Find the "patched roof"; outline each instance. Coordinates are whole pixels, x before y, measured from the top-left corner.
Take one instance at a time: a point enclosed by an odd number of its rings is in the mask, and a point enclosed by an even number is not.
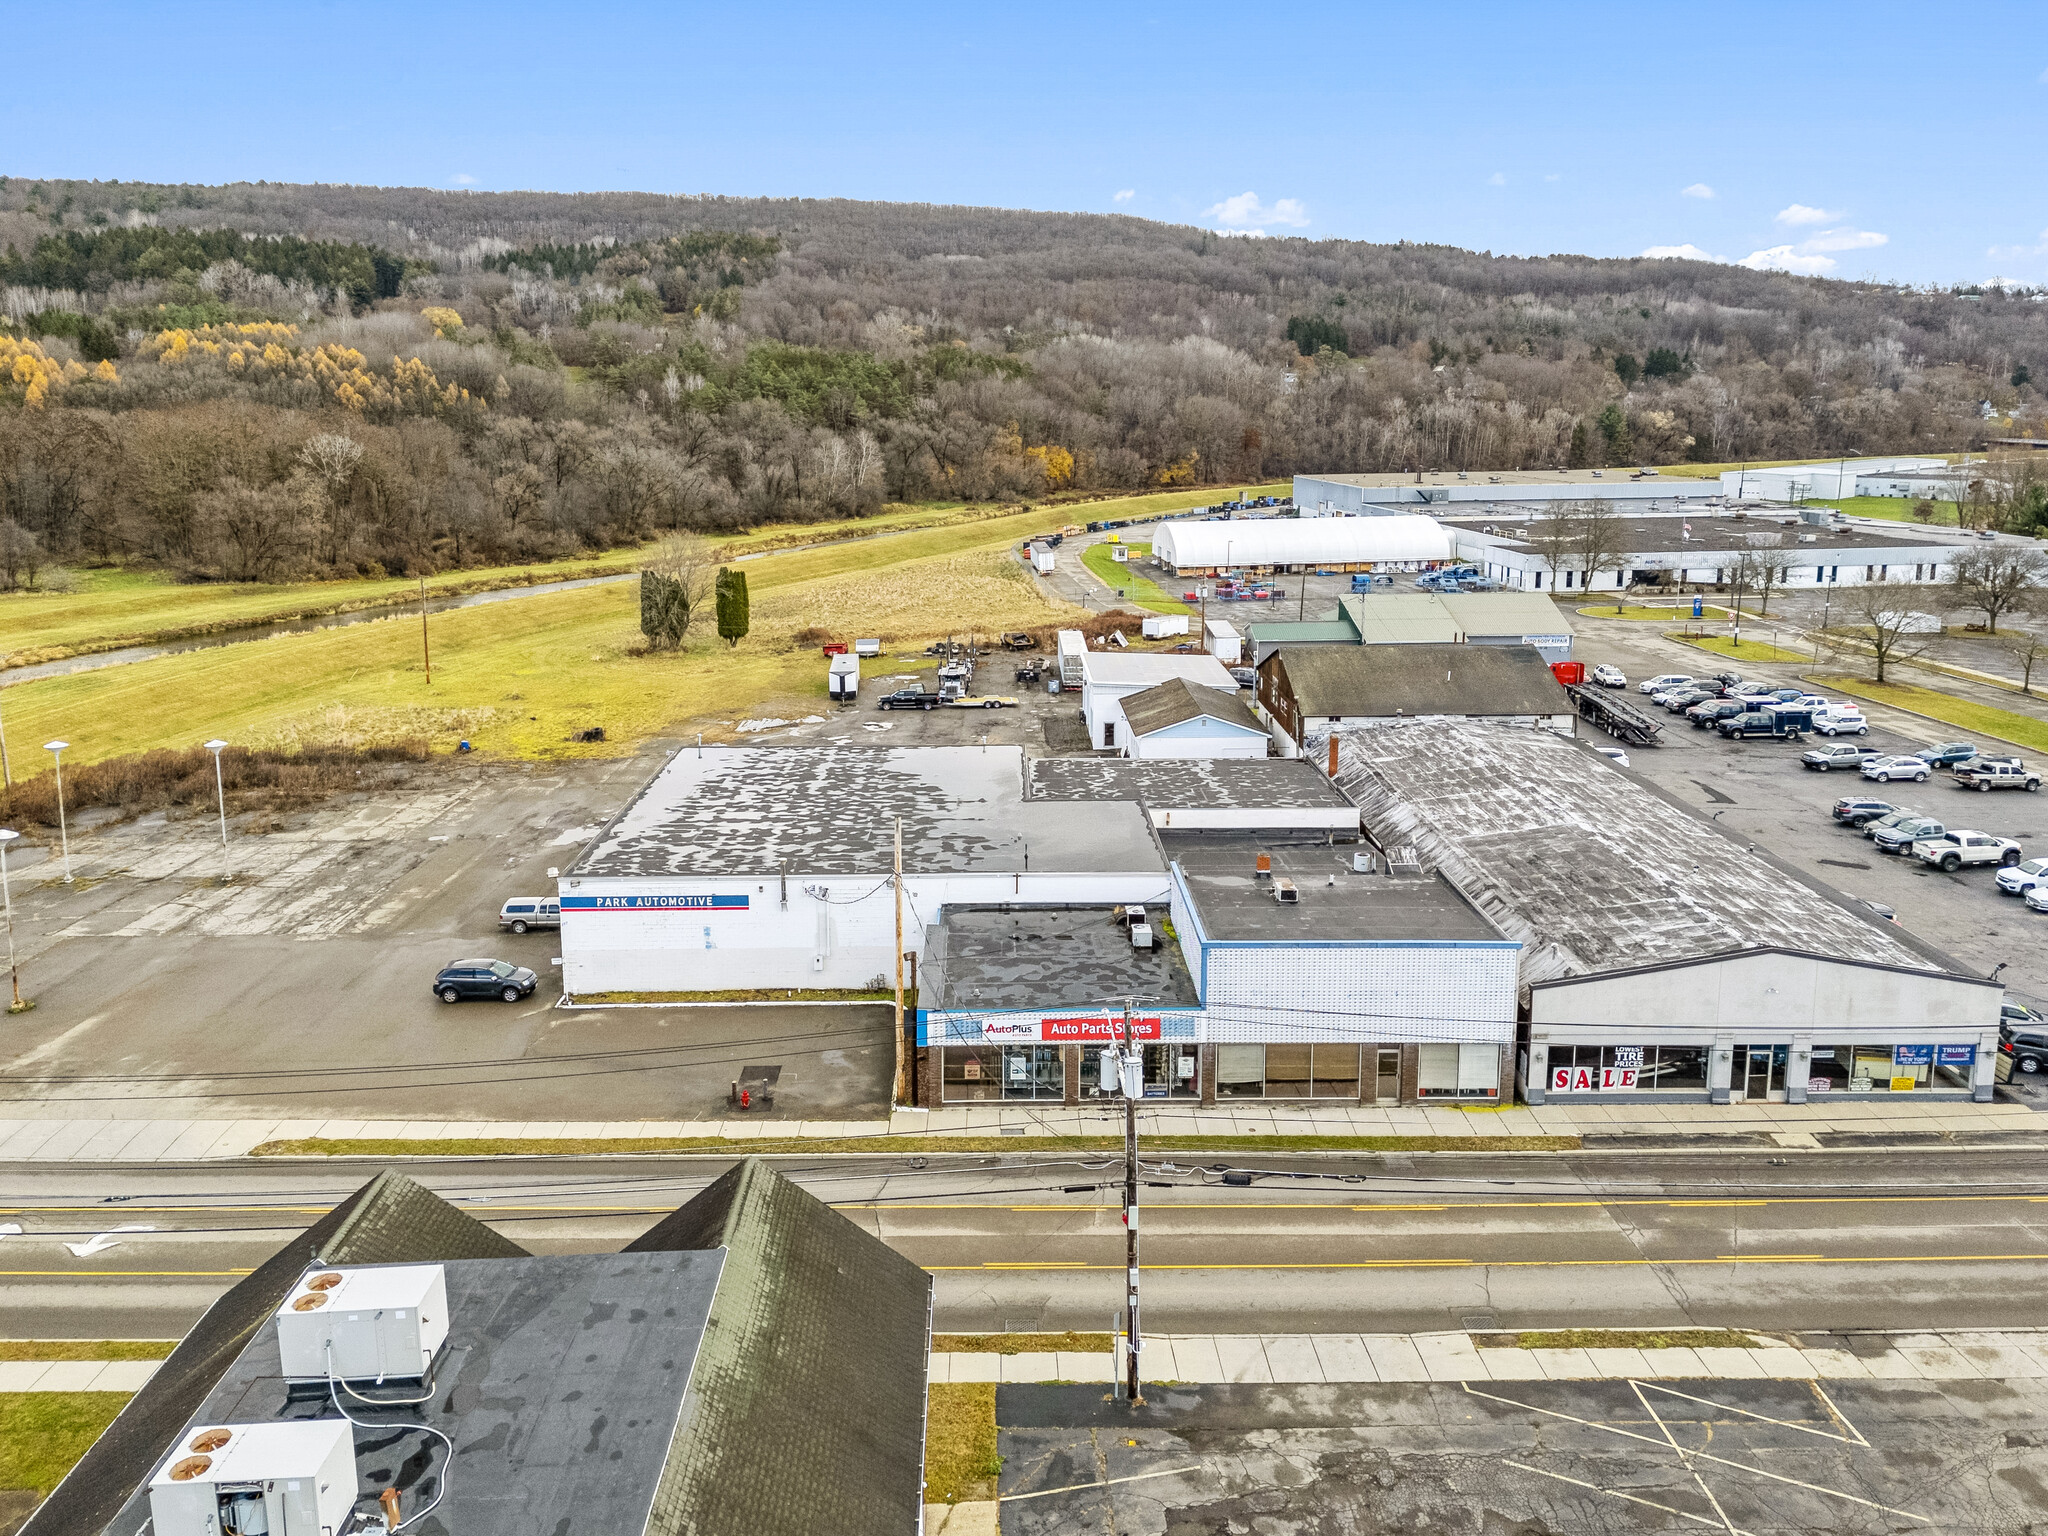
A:
[[[647,1530],[651,1536],[898,1536],[917,1529],[921,1513],[931,1279],[920,1267],[754,1158],[735,1167],[625,1250],[628,1254],[725,1248],[725,1267],[691,1382],[690,1401],[660,1482]]]
[[[1240,698],[1234,684],[1230,691],[1188,683],[1184,678],[1176,678],[1125,698],[1121,705],[1132,734],[1142,736],[1203,717],[1263,735],[1267,732]]]
[[[1850,960],[1924,970],[1951,969],[1850,910],[1846,899],[1779,866],[1580,744],[1547,732],[1477,721],[1429,720],[1340,735],[1338,783],[1359,806],[1368,829],[1383,847],[1409,844],[1504,935],[1524,944],[1522,980],[1533,982],[1754,948],[1779,947]]]
[[[585,849],[565,877],[799,876],[834,873],[885,877],[892,868],[896,820],[901,818],[906,873],[1128,872],[1164,869],[1141,812],[1132,804],[1099,803],[1055,806],[1025,798],[1022,748],[998,747],[837,747],[687,748],[674,755]]]
[[[1457,623],[1438,595],[1424,592],[1346,595],[1338,601],[1359,641],[1365,644],[1451,644],[1463,639]]]
[[[1525,645],[1397,645],[1280,647],[1262,666],[1282,665],[1301,716],[1314,719],[1452,715],[1517,717],[1573,713],[1570,700],[1539,652]]]
[[[1148,908],[1158,941],[1151,950],[1136,950],[1113,908],[947,906],[927,932],[920,998],[930,995],[927,1007],[952,1012],[1064,1009],[1100,1014],[1109,1000],[1130,996],[1144,997],[1146,1009],[1199,1007],[1199,997],[1178,945],[1157,931],[1167,920],[1168,891],[1162,890],[1157,906]]]
[[[351,1195],[219,1298],[23,1527],[23,1536],[99,1536],[156,1466],[179,1429],[193,1417],[312,1264],[429,1263],[451,1259],[524,1257],[526,1251],[397,1172],[385,1171]]]
[[[1043,758],[1031,763],[1032,795],[1049,800],[1133,800],[1151,809],[1315,809],[1348,807],[1349,801],[1311,763],[1298,759],[1175,759]]]

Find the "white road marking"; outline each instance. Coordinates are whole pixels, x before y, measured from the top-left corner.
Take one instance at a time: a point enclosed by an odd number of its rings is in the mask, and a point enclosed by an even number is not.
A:
[[[1550,1478],[1584,1489],[1649,1507],[1688,1521],[1733,1532],[1738,1536],[1753,1536],[1753,1534],[1701,1516],[1615,1489],[1602,1488],[1595,1484],[1565,1475],[1502,1458],[1502,1464],[1515,1469]]]
[[[21,1235],[24,1229],[19,1224],[9,1223],[0,1225],[0,1239],[10,1236]]]
[[[94,1256],[120,1244],[114,1234],[136,1232],[153,1232],[157,1228],[144,1224],[127,1224],[96,1235],[83,1244],[64,1244],[74,1257],[83,1258]]]
[[[1191,1466],[1146,1473],[1053,1489],[1039,1490],[1019,1494],[999,1495],[998,1502],[1015,1502],[1027,1499],[1091,1490],[1202,1470],[1199,1463]]]
[[[1724,1412],[1731,1413],[1843,1443],[1869,1448],[1869,1443],[1850,1426],[1850,1434],[1837,1434],[1793,1421],[1787,1421],[1685,1393],[1656,1382],[1638,1383],[1638,1396],[1645,1389],[1658,1391]],[[1831,1401],[1826,1405],[1840,1417]],[[1820,1391],[1817,1382],[1813,1389]],[[1845,1417],[1841,1422],[1847,1424]]]
[[[1696,1459],[1750,1473],[1764,1478],[1928,1524],[1934,1523],[1931,1517],[1885,1505],[1844,1492],[1779,1474],[1749,1464],[1733,1461],[1701,1451],[1691,1453]],[[1526,1411],[1531,1411],[1650,1445],[1661,1446],[1665,1443],[1657,1438],[1562,1412],[1480,1391],[1463,1381],[1462,1385],[1467,1393]]]

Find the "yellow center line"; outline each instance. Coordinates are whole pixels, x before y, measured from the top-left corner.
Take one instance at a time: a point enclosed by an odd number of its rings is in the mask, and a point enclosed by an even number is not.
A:
[[[1641,1258],[1552,1260],[1398,1259],[1355,1261],[1240,1263],[1150,1263],[1139,1266],[1145,1271],[1338,1271],[1372,1269],[1425,1269],[1451,1267],[1532,1268],[1686,1267],[1746,1263],[1904,1264],[1999,1262],[2040,1262],[2048,1257],[2048,1253],[1972,1254],[1890,1256],[1762,1255],[1664,1259]],[[1123,1264],[1075,1262],[1063,1264],[1024,1265],[996,1263],[922,1266],[929,1272],[976,1272],[1001,1268],[1055,1268],[1110,1271],[1125,1269]]]

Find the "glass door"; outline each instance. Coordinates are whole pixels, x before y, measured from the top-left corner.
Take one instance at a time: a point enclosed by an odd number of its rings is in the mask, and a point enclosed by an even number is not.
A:
[[[1377,1103],[1394,1104],[1400,1101],[1400,1052],[1398,1047],[1382,1047],[1377,1050],[1377,1066],[1375,1099]]]
[[[1782,1101],[1784,1096],[1784,1076],[1787,1048],[1761,1044],[1737,1047],[1737,1065],[1745,1068],[1738,1077],[1744,1091],[1740,1096],[1750,1102]]]

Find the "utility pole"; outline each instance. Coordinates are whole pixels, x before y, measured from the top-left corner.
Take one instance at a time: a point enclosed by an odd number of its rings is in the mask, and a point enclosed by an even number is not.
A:
[[[422,622],[422,645],[426,684],[431,687],[431,663],[429,643],[427,594],[426,579],[423,572],[419,577],[420,591],[420,607]]]
[[[1140,1260],[1139,1179],[1137,1106],[1143,1092],[1143,1051],[1134,1038],[1133,999],[1125,999],[1119,1050],[1119,1084],[1125,1103],[1125,1141],[1126,1171],[1124,1197],[1124,1221],[1127,1231],[1126,1372],[1127,1401],[1134,1406],[1142,1404],[1139,1357],[1141,1346],[1139,1286]]]
[[[895,1062],[892,1083],[892,1108],[904,1101],[905,1052],[904,1047],[903,889],[902,834],[901,817],[895,819],[893,872],[895,919],[895,947],[894,981],[895,993],[894,1022]]]
[[[4,718],[0,718],[0,783],[4,783],[6,787],[11,788],[11,767],[8,760],[4,727]]]

